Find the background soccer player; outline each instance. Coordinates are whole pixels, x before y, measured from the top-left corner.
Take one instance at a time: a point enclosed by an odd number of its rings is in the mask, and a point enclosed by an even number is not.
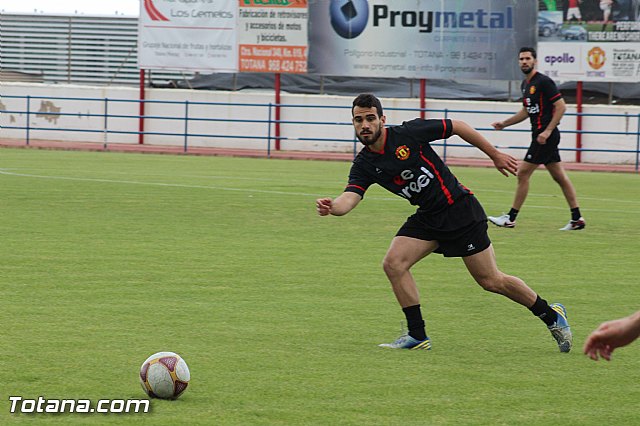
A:
[[[571,219],[568,224],[559,229],[564,231],[573,230],[580,230],[585,228],[585,220],[581,215],[575,190],[561,163],[558,147],[560,140],[560,133],[557,127],[566,109],[565,102],[552,79],[536,71],[537,62],[535,49],[528,47],[520,48],[519,59],[520,68],[526,77],[521,84],[523,99],[523,108],[514,115],[503,121],[491,123],[496,130],[500,130],[523,121],[529,116],[532,129],[532,141],[524,159],[517,171],[518,183],[512,207],[508,214],[496,217],[489,216],[489,220],[497,226],[509,228],[515,227],[517,216],[528,194],[530,177],[540,164],[544,164],[551,176],[560,186],[571,211]]]
[[[546,323],[562,352],[569,352],[572,344],[572,335],[567,321],[565,308],[560,304],[549,304],[517,277],[505,274],[497,268],[494,251],[487,233],[487,219],[482,207],[471,191],[460,183],[428,143],[455,135],[478,148],[493,160],[495,167],[506,176],[515,174],[517,163],[515,158],[499,151],[474,129],[462,121],[445,119],[439,120],[414,119],[399,126],[385,127],[386,118],[379,100],[371,94],[360,94],[352,103],[352,121],[358,138],[364,147],[354,159],[345,191],[336,198],[321,198],[316,200],[317,214],[341,216],[347,214],[359,204],[370,185],[376,183],[391,192],[404,198],[417,207],[417,211],[406,220],[393,239],[383,261],[383,268],[407,320],[408,333],[389,343],[380,346],[397,349],[431,349],[431,344],[421,312],[418,288],[410,270],[413,265],[433,252],[449,257],[461,257],[466,267],[476,282],[486,290],[503,295],[527,308]]]

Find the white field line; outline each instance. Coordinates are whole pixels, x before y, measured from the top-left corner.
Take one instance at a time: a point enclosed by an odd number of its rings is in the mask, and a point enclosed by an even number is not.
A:
[[[0,170],[0,175],[41,179],[118,184],[163,187],[218,190],[225,191],[267,194],[314,197],[320,197],[327,196],[327,194],[323,194],[288,191],[265,190],[257,189],[237,188],[213,185],[199,185],[172,183],[154,182],[148,182],[129,180],[108,179],[42,175],[9,171],[14,169],[5,168]],[[609,205],[616,204],[623,204],[640,205],[640,200],[625,199],[607,199],[588,197],[579,197],[580,200],[591,200]],[[262,179],[240,177],[218,176],[199,176],[202,178],[228,179],[262,181],[278,181],[270,178]],[[526,208],[531,208],[553,210],[566,210],[567,206],[542,206],[526,203]],[[589,208],[590,211],[595,211],[617,213],[638,214],[639,212],[629,210],[597,209]],[[558,194],[539,194],[530,192],[528,198],[540,197],[541,198],[553,198],[562,196],[558,188]],[[384,201],[397,200],[399,197],[388,197],[367,195],[366,200],[380,200]],[[487,193],[506,193],[513,194],[513,190],[503,190],[488,189],[474,192]],[[344,185],[339,184],[336,187],[339,192]],[[484,201],[484,205],[495,204]]]

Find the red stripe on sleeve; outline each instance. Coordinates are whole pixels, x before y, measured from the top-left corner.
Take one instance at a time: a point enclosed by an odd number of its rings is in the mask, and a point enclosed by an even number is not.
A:
[[[356,185],[350,184],[349,186],[348,184],[346,188],[355,188],[360,190],[364,192],[366,192],[366,189],[358,185]]]
[[[447,124],[445,119],[442,119],[443,126],[443,130],[442,139],[446,139],[447,129]]]

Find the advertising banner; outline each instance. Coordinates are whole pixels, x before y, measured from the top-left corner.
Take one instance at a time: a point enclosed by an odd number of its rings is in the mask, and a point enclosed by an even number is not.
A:
[[[309,73],[346,76],[427,78],[440,79],[490,79],[513,80],[522,78],[517,63],[518,49],[523,46],[536,46],[536,29],[537,3],[533,1],[501,0],[393,0],[309,0],[309,48],[308,61]]]
[[[168,69],[192,71],[305,73],[307,69],[307,33],[308,11],[307,0],[142,0],[139,20],[138,63],[140,68],[151,69]]]
[[[307,67],[307,27],[308,9],[307,0],[275,1],[253,0],[239,0],[238,38],[239,48],[239,71],[244,72],[306,73]]]
[[[538,17],[539,50],[538,67],[540,71],[559,81],[636,82],[640,81],[640,0],[570,0],[550,1],[544,3]]]
[[[538,59],[538,68],[541,72],[558,81],[589,81],[612,82],[640,82],[640,43],[559,43],[547,42],[539,44]]]
[[[144,69],[166,69],[196,71],[224,71],[231,72],[236,70],[238,61],[236,37],[237,17],[237,0],[142,0],[139,20],[138,55],[138,66]]]

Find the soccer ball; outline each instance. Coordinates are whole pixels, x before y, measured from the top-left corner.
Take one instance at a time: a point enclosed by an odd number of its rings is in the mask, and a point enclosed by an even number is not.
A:
[[[187,364],[178,354],[171,352],[158,352],[147,358],[142,365],[140,371],[140,379],[142,387],[147,394],[151,397],[165,399],[177,399],[186,389],[190,379],[190,373]]]

